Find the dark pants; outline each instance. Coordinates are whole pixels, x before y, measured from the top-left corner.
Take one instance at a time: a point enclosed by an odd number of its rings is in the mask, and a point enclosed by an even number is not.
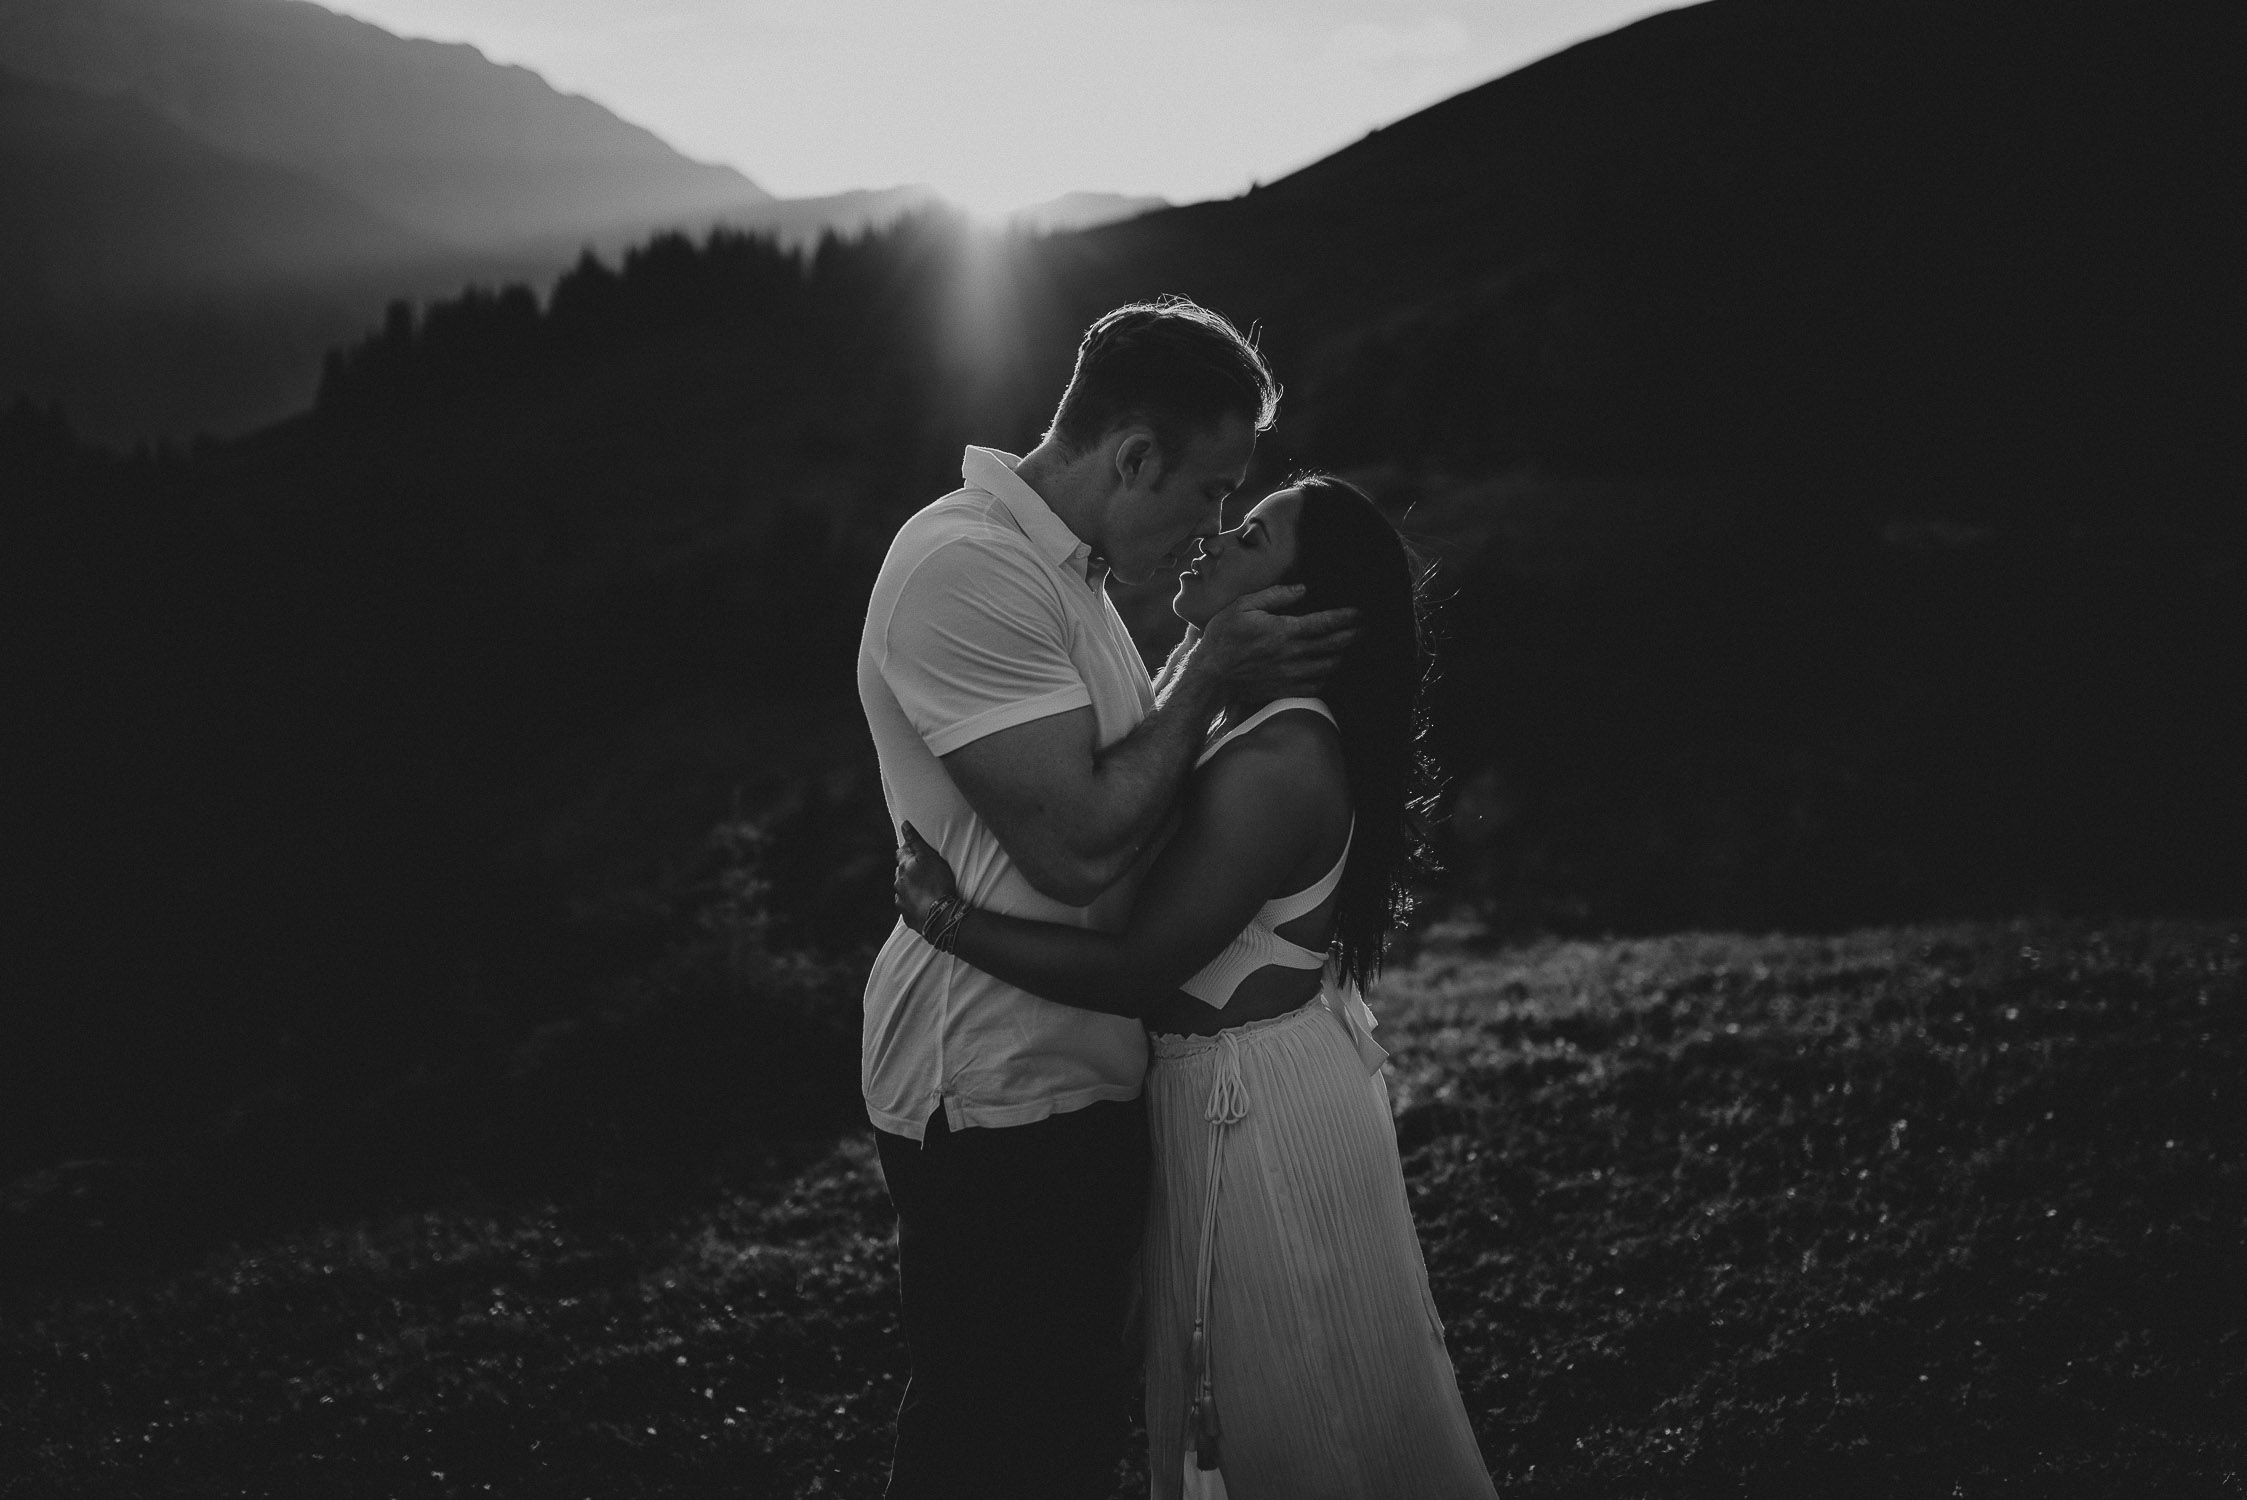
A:
[[[1147,1129],[1142,1101],[1098,1103],[1025,1126],[948,1130],[941,1108],[928,1123],[925,1143],[877,1130],[879,1155],[899,1224],[900,1280],[912,1375],[901,1405],[888,1500],[1075,1500],[1107,1500],[1127,1431],[1129,1380],[1138,1358],[1123,1342],[1133,1260],[1139,1244],[1147,1183]]]

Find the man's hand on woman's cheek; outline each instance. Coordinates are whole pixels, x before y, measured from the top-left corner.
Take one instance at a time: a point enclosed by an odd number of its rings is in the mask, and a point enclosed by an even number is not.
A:
[[[1345,608],[1297,616],[1273,613],[1302,596],[1301,585],[1278,585],[1237,599],[1212,617],[1198,649],[1212,654],[1211,669],[1243,694],[1268,697],[1289,696],[1313,691],[1329,675],[1357,636],[1358,610]]]

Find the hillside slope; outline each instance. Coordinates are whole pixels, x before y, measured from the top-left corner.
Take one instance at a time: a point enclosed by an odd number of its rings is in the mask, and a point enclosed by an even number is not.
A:
[[[2220,522],[2244,475],[2224,434],[2247,397],[2247,290],[2229,269],[2247,258],[2246,14],[2239,7],[1888,3],[1827,7],[1719,0],[1658,15],[1446,100],[1242,199],[1150,216],[1085,236],[1090,286],[1070,316],[1121,288],[1187,287],[1264,326],[1292,376],[1292,441],[1331,462],[1411,461],[1469,472],[1516,460],[1820,476],[1830,504],[2051,519],[2059,507],[2111,512],[2114,487]]]

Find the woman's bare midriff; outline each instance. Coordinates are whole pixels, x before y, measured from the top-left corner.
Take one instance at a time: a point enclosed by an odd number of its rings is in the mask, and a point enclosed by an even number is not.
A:
[[[1269,965],[1245,977],[1222,1010],[1181,991],[1171,993],[1149,1011],[1143,1024],[1152,1032],[1210,1037],[1222,1030],[1283,1015],[1301,1007],[1320,991],[1322,980],[1320,971]]]

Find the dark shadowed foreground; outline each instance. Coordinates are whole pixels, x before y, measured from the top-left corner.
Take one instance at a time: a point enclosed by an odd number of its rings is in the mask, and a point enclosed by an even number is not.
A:
[[[1439,928],[1385,991],[1385,1028],[1411,1193],[1463,1385],[1493,1472],[1509,1495],[2238,1495],[2247,1471],[2247,1175],[2240,925],[2025,923],[1868,931],[1836,938],[1699,936],[1491,951]],[[0,1354],[0,1495],[878,1495],[900,1378],[888,1214],[869,1142],[849,1132],[828,1146],[726,1168],[709,1191],[639,1217],[574,1197],[335,1220],[206,1253],[193,1267],[90,1278],[10,1297]]]

